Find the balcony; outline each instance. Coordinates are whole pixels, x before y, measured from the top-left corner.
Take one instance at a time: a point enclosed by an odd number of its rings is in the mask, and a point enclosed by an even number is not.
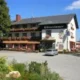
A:
[[[39,37],[30,37],[32,36],[27,37],[23,36],[25,37],[7,37],[1,38],[1,40],[6,41],[40,41],[41,39],[40,35]]]

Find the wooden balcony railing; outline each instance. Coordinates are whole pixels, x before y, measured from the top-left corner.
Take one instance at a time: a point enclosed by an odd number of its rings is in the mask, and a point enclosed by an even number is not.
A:
[[[30,37],[32,36],[27,37],[23,36],[25,37],[7,37],[1,38],[1,40],[6,41],[19,41],[23,40],[23,41],[27,40],[32,41],[38,41],[42,38],[38,37]]]

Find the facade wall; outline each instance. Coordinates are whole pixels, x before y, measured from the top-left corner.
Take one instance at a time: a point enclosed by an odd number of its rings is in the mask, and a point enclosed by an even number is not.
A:
[[[69,43],[68,47],[69,51],[71,50],[70,47],[70,42],[71,42],[75,43],[75,44],[74,48],[76,46],[76,27],[75,22],[73,17],[72,19],[68,25],[68,29],[70,33],[70,36],[68,36],[68,45]],[[72,30],[72,28],[73,28],[73,29]]]
[[[68,41],[67,30],[66,28],[64,31],[63,40],[64,47],[63,45],[64,49],[64,50],[68,50],[68,44],[69,46]]]
[[[76,42],[76,49],[79,50],[80,50],[80,42]]]
[[[55,40],[55,45],[56,49],[59,49],[59,44],[62,44],[64,48],[62,49],[67,50],[71,51],[71,48],[72,44],[75,45],[73,44],[77,45],[73,42],[76,42],[76,27],[75,23],[74,18],[73,18],[68,25],[68,28],[66,29],[51,29],[51,38],[52,36]],[[46,36],[46,30],[48,29],[44,29],[43,31],[42,29],[42,38],[43,40]],[[63,30],[62,36],[64,37],[60,38],[60,32],[62,32]],[[67,35],[67,31],[68,29],[69,33]],[[75,28],[74,29],[73,31],[71,27]]]
[[[73,17],[69,24],[67,24],[67,28],[65,29],[51,29],[51,38],[52,36],[55,40],[55,44],[56,44],[55,46],[58,50],[59,46],[58,44],[65,44],[63,46],[65,50],[67,50],[71,51],[72,46],[73,47],[76,47],[76,26],[74,18]],[[43,40],[46,36],[46,30],[48,29],[44,29],[43,31],[42,29],[42,38]],[[63,32],[63,38],[60,38],[59,35],[62,30]],[[69,31],[68,33],[66,32]]]
[[[59,50],[61,49],[59,49],[61,44],[63,47],[63,49],[67,49],[68,47],[67,42],[66,29],[51,29],[51,36],[55,41],[55,48]],[[46,30],[48,29],[44,29],[43,31],[42,29],[42,38],[43,40],[46,36]],[[64,41],[63,39],[64,37]]]

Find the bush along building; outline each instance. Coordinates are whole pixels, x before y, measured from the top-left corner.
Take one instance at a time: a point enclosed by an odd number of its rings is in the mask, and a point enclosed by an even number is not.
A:
[[[74,49],[76,45],[76,29],[78,29],[78,26],[76,14],[68,14],[66,15],[59,15],[55,16],[41,17],[33,18],[21,19],[21,16],[20,15],[16,15],[16,20],[14,21],[12,21],[10,33],[8,38],[3,38],[3,43],[6,44],[6,48],[11,49],[16,49],[20,50],[33,51],[41,49],[40,48],[42,49],[55,48],[59,50],[57,51],[61,51],[66,50],[71,51],[73,47]]]

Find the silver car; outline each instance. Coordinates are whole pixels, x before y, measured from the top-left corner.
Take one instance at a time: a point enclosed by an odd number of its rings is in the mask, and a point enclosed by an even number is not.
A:
[[[48,49],[45,51],[45,55],[54,56],[54,55],[58,55],[58,50],[56,49]]]

